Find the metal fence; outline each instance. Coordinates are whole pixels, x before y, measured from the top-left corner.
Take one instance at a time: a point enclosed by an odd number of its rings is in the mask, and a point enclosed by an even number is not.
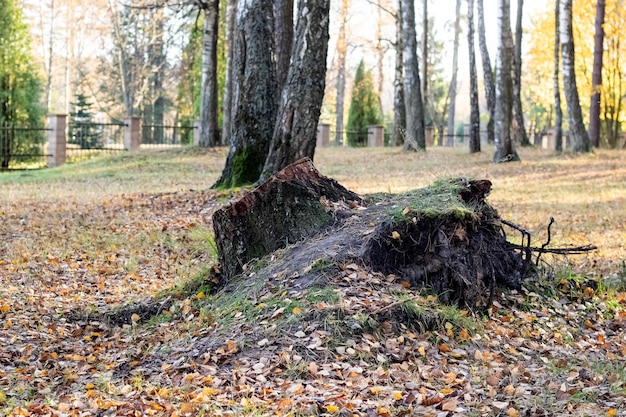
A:
[[[19,169],[27,169],[40,168],[46,165],[47,152],[46,151],[46,134],[48,129],[41,127],[34,127],[18,126],[11,124],[5,123],[0,125],[0,170]]]
[[[173,147],[193,144],[194,126],[158,125],[142,125],[141,140],[141,148],[160,147]]]
[[[86,123],[74,122],[68,124],[67,133],[67,145],[66,152],[70,161],[98,155],[105,153],[123,151],[124,149],[124,123]]]

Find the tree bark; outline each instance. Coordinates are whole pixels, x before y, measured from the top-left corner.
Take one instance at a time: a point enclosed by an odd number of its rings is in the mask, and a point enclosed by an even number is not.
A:
[[[226,12],[226,23],[225,36],[226,58],[225,81],[222,115],[222,125],[221,144],[224,145],[230,143],[232,131],[232,115],[234,111],[232,107],[233,103],[233,92],[232,71],[233,61],[234,39],[234,33],[237,5],[237,0],[228,0]]]
[[[453,51],[452,76],[448,92],[449,100],[447,131],[447,146],[454,146],[455,134],[455,113],[457,89],[458,57],[460,29],[460,22],[461,14],[460,16],[461,0],[457,0],[456,2],[454,42]]]
[[[605,12],[605,0],[597,0],[596,11],[594,45],[594,55],[592,79],[592,90],[590,108],[589,139],[591,146],[598,147],[600,142],[600,110],[602,86],[602,71],[603,63],[602,61],[604,49],[603,45],[604,39],[604,31],[603,27]]]
[[[423,103],[421,92],[419,64],[417,57],[417,47],[415,25],[415,13],[414,0],[402,0],[402,6],[404,70],[404,81],[405,103],[407,119],[407,128],[404,149],[425,150],[424,112]]]
[[[315,152],[317,125],[319,120],[325,87],[326,61],[329,33],[329,18],[330,0],[298,0],[298,17],[287,83],[281,98],[277,119],[270,146],[260,180],[263,181],[286,166],[304,157],[313,158]]]
[[[293,40],[293,0],[275,0],[274,6],[275,32],[275,44],[277,69],[276,74],[278,90],[280,96],[287,80]]]
[[[199,146],[204,147],[215,146],[218,142],[218,119],[217,115],[218,111],[217,88],[217,47],[219,12],[219,0],[210,0],[202,3],[204,15],[204,21],[202,41],[202,70],[200,100],[200,118],[201,122]]]
[[[233,79],[233,124],[231,144],[224,169],[220,178],[213,186],[227,188],[254,183],[259,179],[266,158],[276,119],[276,67],[273,57],[273,2],[269,0],[243,0],[238,3],[234,43],[232,75]]]
[[[336,113],[335,136],[335,146],[339,146],[343,143],[344,125],[345,90],[346,78],[345,80],[346,67],[347,43],[346,31],[348,11],[350,4],[350,0],[342,0],[339,21],[339,31],[337,43],[337,63],[338,67],[337,72],[336,88],[337,92],[336,101]]]
[[[470,88],[470,126],[469,149],[470,153],[481,152],[480,133],[480,118],[478,94],[477,75],[474,40],[474,20],[473,16],[474,2],[473,0],[468,0],[468,15],[467,13],[468,24],[469,68]]]
[[[494,129],[495,107],[495,91],[494,76],[490,58],[487,46],[484,18],[483,0],[477,0],[478,26],[478,35],[479,47],[482,60],[485,93],[489,115],[489,120],[487,125],[488,143],[494,143]]]
[[[513,60],[514,68],[514,73],[513,84],[514,88],[513,97],[513,133],[514,141],[522,146],[527,146],[531,145],[525,126],[521,96],[521,85],[522,63],[521,57],[522,41],[522,27],[523,5],[523,0],[518,0],[517,5],[515,37],[514,56]]]
[[[519,157],[515,149],[511,136],[512,109],[513,89],[511,72],[512,68],[513,42],[510,25],[510,0],[498,0],[498,45],[496,61],[495,106],[495,125],[494,129],[495,143],[495,147],[494,162],[498,163],[503,162],[518,161]]]
[[[421,82],[422,88],[423,106],[425,110],[425,120],[432,119],[427,116],[427,112],[429,112],[428,99],[428,0],[422,0],[423,7],[422,26],[422,73]]]
[[[164,122],[165,100],[163,88],[163,84],[165,76],[165,60],[166,62],[164,43],[164,12],[163,8],[158,8],[152,11],[152,19],[154,23],[154,39],[152,48],[153,80],[153,94],[156,96],[153,103],[154,143],[163,143],[164,134],[164,130],[163,126]]]
[[[406,110],[404,96],[403,80],[404,76],[403,71],[402,17],[402,0],[398,0],[397,4],[396,19],[396,33],[395,52],[396,50],[394,81],[394,129],[389,146],[397,146],[403,142],[406,129]]]
[[[574,48],[572,24],[572,0],[560,0],[561,7],[560,12],[561,23],[560,26],[560,33],[561,53],[563,73],[563,81],[568,112],[569,128],[569,135],[573,148],[575,152],[590,152],[589,138],[584,125],[577,87],[574,60]]]
[[[562,122],[563,118],[561,102],[561,95],[559,77],[560,45],[560,0],[555,1],[555,33],[554,56],[554,69],[553,80],[554,88],[555,122],[554,130],[555,132],[555,150],[559,152],[563,150]]]

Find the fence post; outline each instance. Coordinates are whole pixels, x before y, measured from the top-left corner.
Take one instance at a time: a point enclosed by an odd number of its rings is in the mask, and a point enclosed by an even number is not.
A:
[[[317,125],[317,130],[316,143],[316,147],[325,147],[329,146],[330,138],[330,124],[322,123]]]
[[[193,126],[193,145],[195,146],[199,146],[201,133],[201,120],[195,120]]]
[[[380,147],[384,146],[384,126],[380,125],[368,125],[368,132],[367,147]]]
[[[67,115],[63,114],[52,114],[48,116],[48,167],[53,168],[62,165],[66,162],[66,123]]]
[[[140,148],[141,142],[141,118],[136,116],[133,116],[125,118],[124,123],[125,126],[124,131],[124,149],[128,151],[136,150]]]

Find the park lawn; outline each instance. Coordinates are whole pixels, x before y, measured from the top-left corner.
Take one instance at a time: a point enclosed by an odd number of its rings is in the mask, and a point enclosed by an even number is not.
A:
[[[503,217],[531,231],[535,246],[546,240],[546,226],[553,216],[552,243],[558,246],[593,244],[599,249],[586,255],[553,261],[556,267],[522,292],[506,292],[487,316],[439,305],[434,295],[423,295],[349,264],[323,288],[293,295],[285,278],[271,285],[249,279],[236,292],[211,294],[210,269],[216,258],[212,245],[211,213],[246,190],[215,191],[208,189],[222,171],[226,150],[188,149],[117,154],[51,170],[0,173],[0,212],[2,216],[0,270],[0,415],[17,415],[134,415],[135,410],[148,415],[347,415],[399,415],[409,413],[421,415],[621,415],[626,404],[626,341],[623,336],[626,275],[626,151],[597,151],[588,155],[557,154],[539,149],[520,149],[521,163],[494,165],[489,151],[471,156],[463,149],[439,148],[416,154],[393,149],[319,149],[315,162],[319,170],[357,193],[400,192],[425,186],[440,177],[488,178],[494,183],[490,201]],[[435,315],[426,328],[395,318],[371,320],[373,312],[381,312],[397,301],[416,322]]]

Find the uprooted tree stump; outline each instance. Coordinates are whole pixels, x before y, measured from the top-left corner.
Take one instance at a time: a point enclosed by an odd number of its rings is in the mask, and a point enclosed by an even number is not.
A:
[[[371,196],[368,203],[333,180],[320,175],[310,160],[304,159],[284,169],[258,188],[214,214],[213,221],[222,272],[225,279],[229,280],[242,272],[244,264],[284,248],[267,266],[256,272],[256,279],[270,279],[280,274],[294,276],[294,286],[310,286],[321,277],[311,265],[340,265],[350,262],[358,263],[374,272],[396,275],[412,286],[429,288],[447,302],[476,307],[490,305],[496,284],[518,289],[524,278],[532,269],[532,264],[517,246],[506,241],[498,212],[485,200],[491,189],[490,180],[445,179],[437,181],[428,187],[400,195]]]

